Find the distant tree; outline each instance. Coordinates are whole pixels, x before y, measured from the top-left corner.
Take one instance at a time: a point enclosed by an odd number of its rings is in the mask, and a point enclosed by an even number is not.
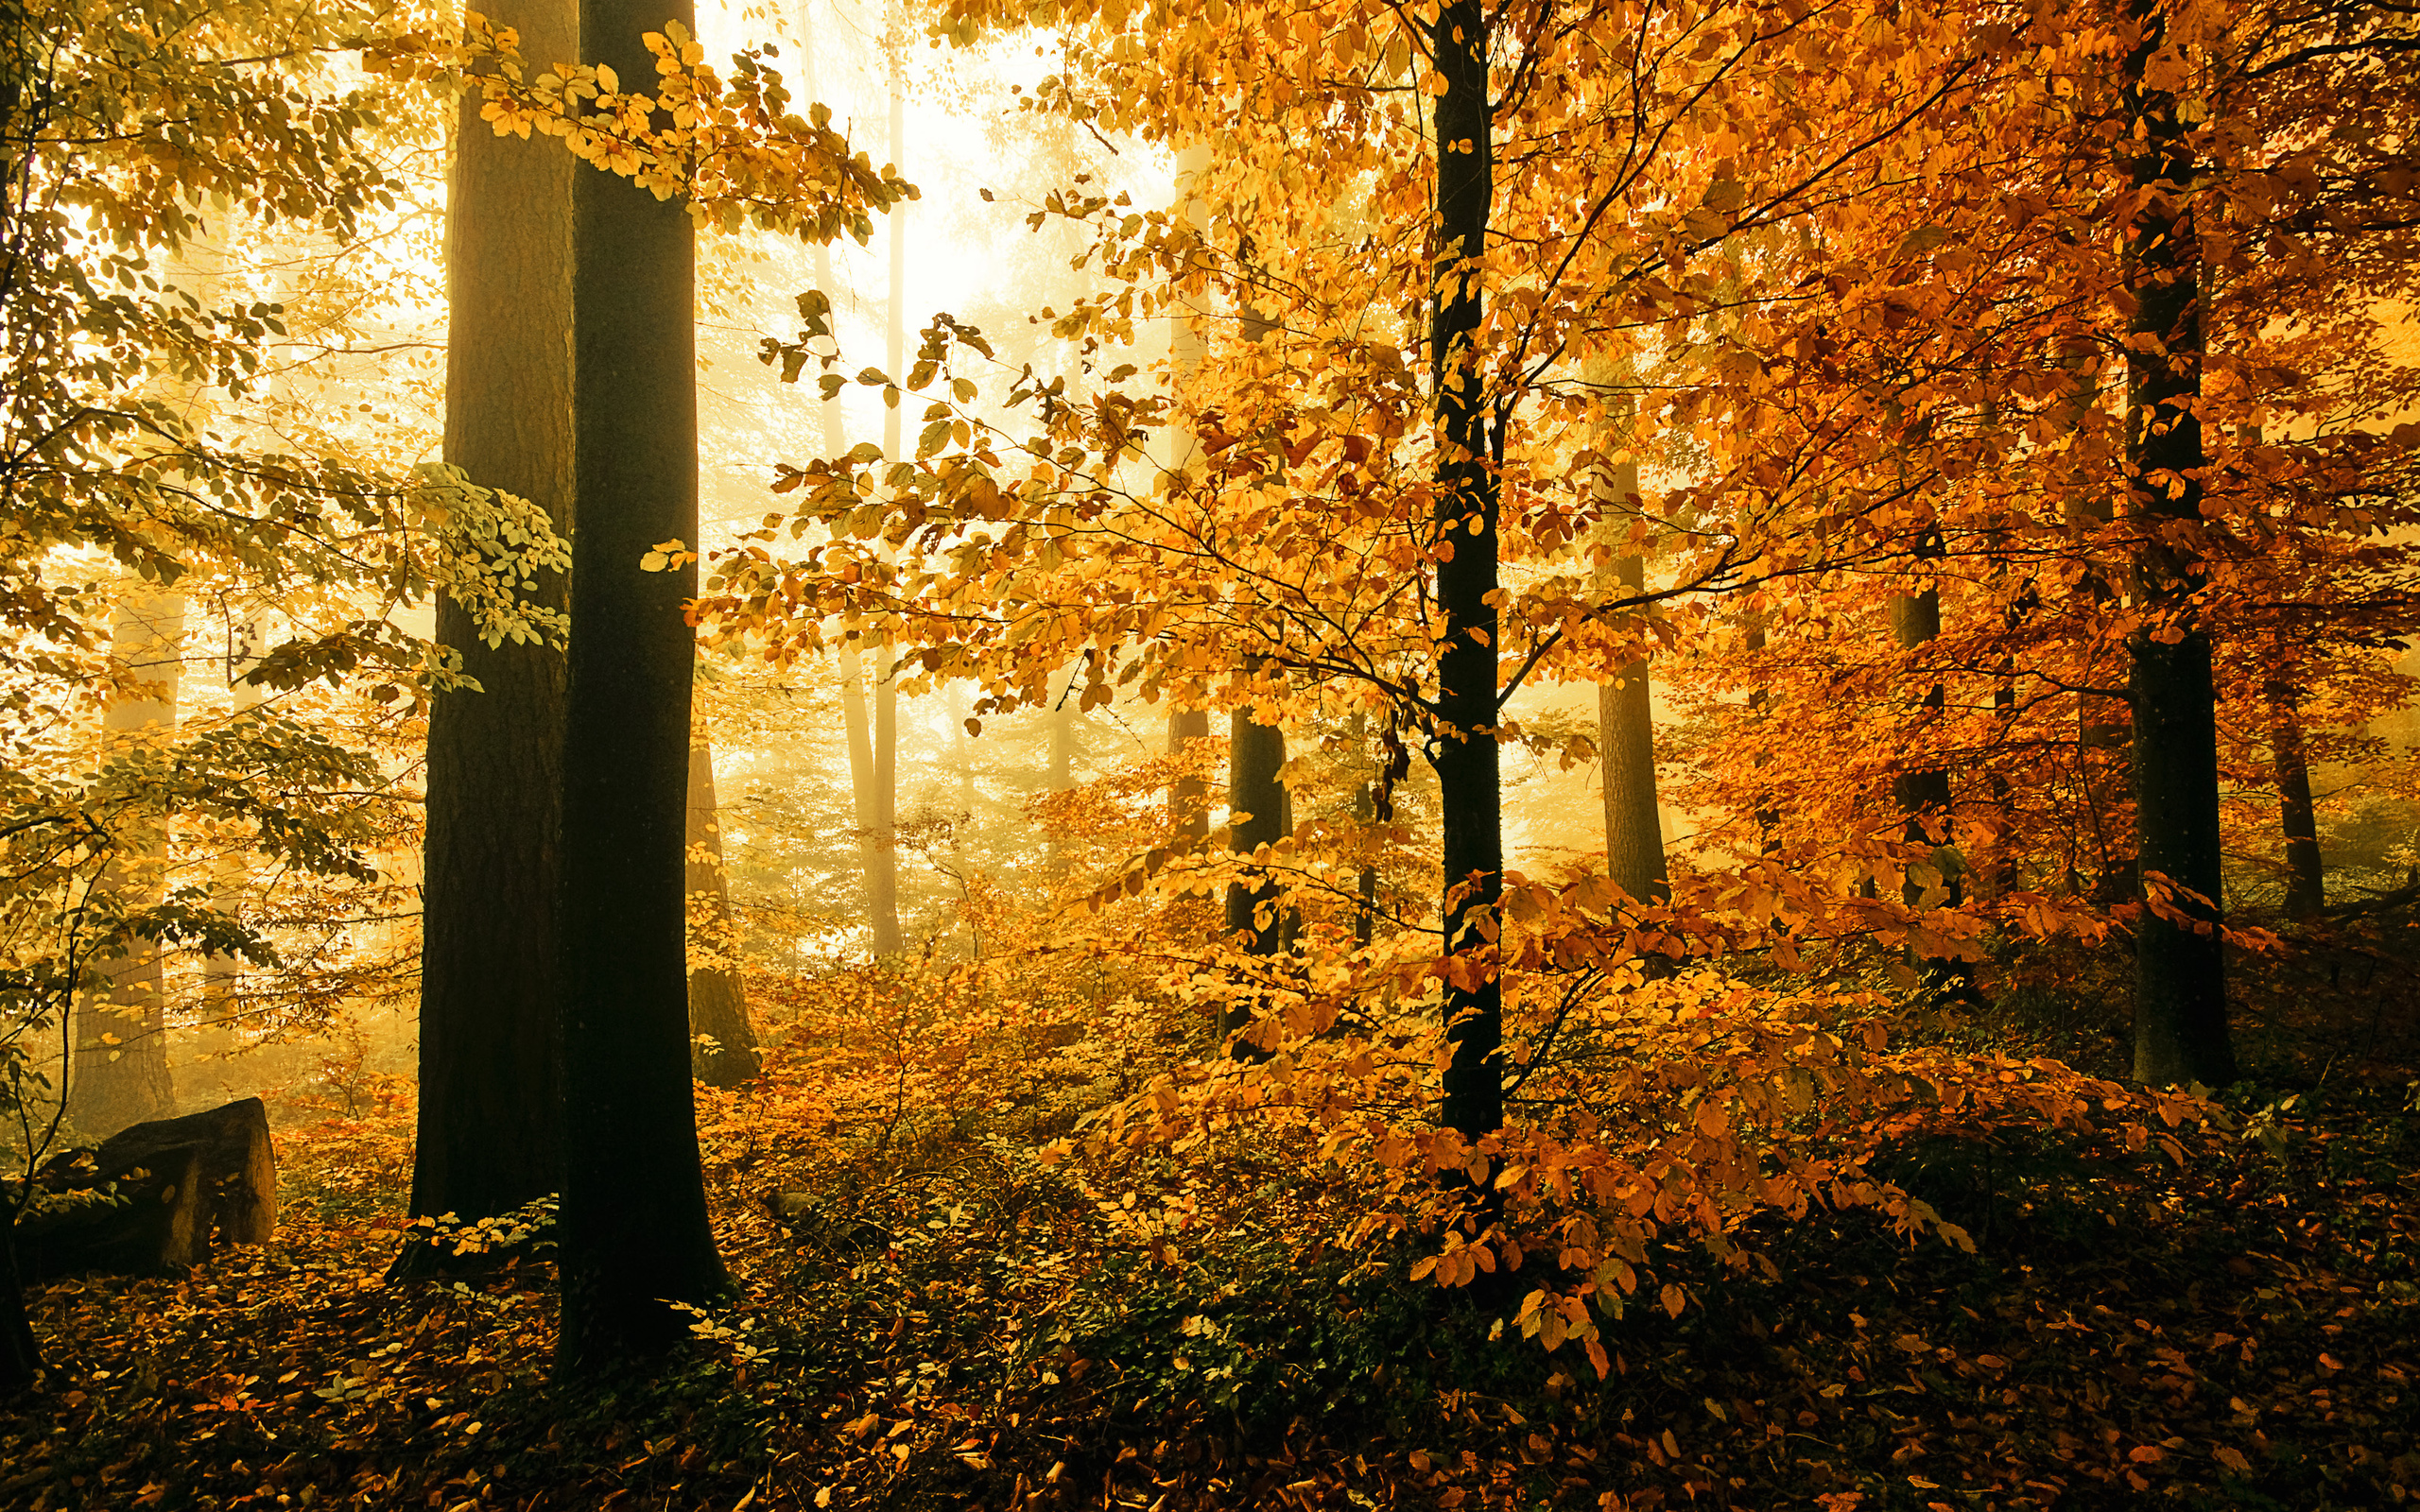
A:
[[[1617,668],[1614,679],[1599,685],[1599,742],[1603,781],[1603,806],[1608,875],[1633,898],[1643,902],[1669,901],[1670,885],[1663,842],[1653,746],[1654,733],[1648,662],[1643,656]],[[1638,489],[1638,463],[1632,457],[1612,466],[1605,491],[1617,522],[1634,515]],[[1645,561],[1641,554],[1625,552],[1613,558],[1613,576],[1620,588],[1634,595],[1644,592]]]
[[[691,744],[684,838],[690,949],[688,993],[692,1071],[697,1079],[719,1088],[735,1087],[755,1076],[761,1070],[757,1038],[748,1011],[744,979],[737,961],[737,933],[725,867],[711,745],[701,736]]]
[[[159,942],[135,936],[125,942],[124,953],[97,965],[98,983],[80,996],[75,1017],[75,1049],[67,1084],[68,1117],[81,1133],[99,1138],[137,1122],[167,1116],[174,1111],[173,1087],[166,1056],[165,978]],[[112,656],[137,690],[113,700],[103,717],[105,738],[173,730],[176,726],[185,604],[182,593],[137,583],[112,617]],[[156,852],[127,855],[117,863],[106,886],[128,893],[132,906],[156,906],[165,895],[160,869],[165,856]]]

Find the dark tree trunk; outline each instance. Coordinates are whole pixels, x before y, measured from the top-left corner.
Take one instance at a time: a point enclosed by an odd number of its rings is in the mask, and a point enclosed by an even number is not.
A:
[[[1646,903],[1669,902],[1670,886],[1662,832],[1654,756],[1651,696],[1648,662],[1643,658],[1617,668],[1612,680],[1599,685],[1599,746],[1603,778],[1602,806],[1609,878],[1634,899]],[[1643,589],[1644,559],[1628,555],[1615,559],[1616,578],[1634,593]],[[1635,464],[1623,464],[1629,474],[1627,492],[1635,492]]]
[[[1903,840],[1910,846],[1945,846],[1952,841],[1948,827],[1953,799],[1949,771],[1941,766],[1926,766],[1897,774],[1893,784],[1894,803],[1906,817]],[[1929,588],[1918,593],[1895,595],[1890,601],[1893,637],[1901,650],[1913,650],[1940,637],[1942,623],[1938,588]],[[1955,959],[1927,958],[1910,949],[1909,955],[1933,993],[1962,998],[1972,993],[1969,975]],[[1945,688],[1936,681],[1927,689],[1921,702],[1921,727],[1929,731],[1945,712]],[[1942,879],[1949,907],[1962,903],[1964,890],[1959,876],[1945,864]],[[1936,559],[1944,553],[1938,532],[1929,534],[1918,546],[1918,559]],[[1920,905],[1927,887],[1911,877],[1903,882],[1902,900],[1911,907]]]
[[[1178,777],[1170,788],[1170,823],[1177,832],[1198,843],[1208,839],[1208,783],[1200,777]],[[1190,743],[1209,737],[1209,712],[1198,709],[1180,709],[1169,714],[1168,747],[1171,756],[1182,756]]]
[[[1484,378],[1475,348],[1483,310],[1477,260],[1483,256],[1492,203],[1492,147],[1485,11],[1478,0],[1445,0],[1432,27],[1433,57],[1445,92],[1435,100],[1439,273],[1433,293],[1430,358],[1440,462],[1434,521],[1448,557],[1438,566],[1436,590],[1446,640],[1437,666],[1439,725],[1431,757],[1441,787],[1444,940],[1457,960],[1443,998],[1450,1055],[1444,1076],[1441,1122],[1473,1139],[1502,1125],[1500,989],[1492,936],[1502,879],[1497,691],[1498,493],[1488,441]]]
[[[2146,1083],[2222,1085],[2234,1079],[2235,1064],[2228,1030],[2220,925],[2221,854],[2211,645],[2184,602],[2202,581],[2199,558],[2159,533],[2166,527],[2199,524],[2204,447],[2194,405],[2200,397],[2203,345],[2198,247],[2189,196],[2195,169],[2176,95],[2145,83],[2146,65],[2167,42],[2164,9],[2152,0],[2137,0],[2133,12],[2144,34],[2125,61],[2124,86],[2137,150],[2132,182],[2147,193],[2125,234],[2126,280],[2138,307],[2131,324],[2127,442],[2128,498],[2143,541],[2136,557],[2135,590],[2146,607],[2172,615],[2158,636],[2139,630],[2130,639],[2134,784],[2139,873],[2159,872],[2201,898],[2179,901],[2191,921],[2176,924],[2145,909],[2136,928],[2135,1078]]]
[[[36,1384],[43,1368],[39,1347],[26,1309],[12,1240],[13,1211],[0,1205],[0,1399],[9,1398]]]
[[[435,631],[484,690],[441,695],[429,717],[419,1066],[419,1116],[410,1211],[417,1217],[454,1213],[468,1221],[509,1213],[561,1188],[562,1151],[558,1040],[561,1006],[555,931],[565,662],[561,652],[541,644],[486,645],[466,610],[441,599]],[[574,162],[559,143],[496,137],[470,94],[460,107],[447,231],[449,317],[445,458],[479,485],[521,495],[545,510],[558,534],[571,534],[571,188]],[[553,61],[576,55],[573,0],[516,0],[493,14],[518,28],[527,57]],[[399,1276],[441,1268],[426,1246],[410,1245],[397,1260]],[[531,596],[555,610],[568,605],[568,581],[547,574]]]
[[[647,572],[641,560],[660,541],[698,542],[692,221],[681,200],[661,201],[626,180],[583,166],[574,173],[575,495],[579,502],[564,742],[560,936],[564,1001],[565,1169],[559,1247],[562,1295],[558,1372],[575,1378],[659,1355],[688,1332],[677,1305],[704,1303],[728,1288],[703,1197],[688,1054],[683,852],[695,646],[682,606],[697,590],[696,565]],[[641,35],[665,26],[667,0],[581,0],[582,53],[632,82],[656,77]],[[679,0],[671,19],[692,23],[692,7]]]
[[[704,935],[703,944],[713,962],[692,967],[688,979],[692,1072],[697,1079],[719,1088],[736,1087],[761,1072],[757,1038],[749,1015],[719,831],[719,818],[710,744],[700,738],[691,747],[685,825],[685,881],[692,935]]]
[[[1245,855],[1286,835],[1286,794],[1278,777],[1287,758],[1283,729],[1255,722],[1248,706],[1231,712],[1229,812],[1246,817],[1229,826],[1231,853]],[[1230,883],[1224,900],[1224,925],[1230,938],[1242,935],[1246,949],[1256,955],[1276,955],[1284,947],[1284,928],[1279,889],[1273,881],[1259,878]],[[1253,1016],[1249,1008],[1233,1005],[1221,1015],[1221,1031],[1232,1034],[1249,1025]],[[1238,1040],[1236,1054],[1251,1054],[1250,1047]]]
[[[2288,877],[2284,908],[2289,916],[2302,920],[2319,918],[2325,907],[2325,876],[2303,730],[2293,688],[2283,680],[2272,680],[2264,689],[2273,718],[2273,754],[2279,793]]]

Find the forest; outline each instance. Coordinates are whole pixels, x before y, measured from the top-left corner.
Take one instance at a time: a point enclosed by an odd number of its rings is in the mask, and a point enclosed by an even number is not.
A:
[[[2420,1492],[2420,8],[2402,0],[0,0],[0,1508],[66,1509],[1574,1509],[2365,1508]]]

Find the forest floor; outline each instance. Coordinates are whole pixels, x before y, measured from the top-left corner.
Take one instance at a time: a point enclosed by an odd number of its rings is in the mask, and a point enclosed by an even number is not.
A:
[[[1404,1280],[1407,1256],[1343,1255],[1270,1232],[1222,1236],[1170,1263],[1119,1248],[1065,1180],[1006,1142],[932,1140],[875,1164],[809,1174],[810,1210],[785,1225],[768,1216],[766,1171],[713,1160],[719,1232],[744,1298],[708,1321],[678,1368],[645,1388],[563,1395],[546,1383],[555,1305],[543,1263],[473,1281],[383,1283],[400,1238],[408,1101],[393,1094],[279,1136],[289,1184],[280,1240],[165,1280],[83,1277],[28,1296],[51,1370],[40,1390],[0,1411],[0,1508],[1860,1508],[2140,1507],[2324,1509],[2400,1505],[2420,1493],[2420,1074],[2399,1043],[2380,1054],[2378,991],[2342,973],[2331,983],[2253,973],[2242,1135],[2178,1168],[2154,1155],[2118,1168],[2045,1140],[1908,1151],[1902,1177],[1977,1235],[1978,1253],[1905,1243],[1866,1219],[1815,1220],[1766,1236],[1777,1280],[1666,1263],[1700,1301],[1677,1317],[1637,1307],[1605,1334],[1617,1366],[1602,1383],[1580,1357],[1490,1334],[1506,1304]],[[2394,1002],[2389,1030],[2411,1030],[2411,1002]]]

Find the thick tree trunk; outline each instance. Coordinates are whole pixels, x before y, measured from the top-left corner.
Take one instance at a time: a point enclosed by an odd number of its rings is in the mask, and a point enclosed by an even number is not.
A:
[[[583,166],[574,174],[575,475],[579,519],[575,554],[563,770],[561,949],[564,992],[565,1172],[561,1220],[562,1321],[557,1369],[571,1378],[658,1355],[689,1332],[677,1304],[703,1304],[728,1288],[704,1204],[688,1057],[683,839],[695,645],[682,605],[698,591],[695,564],[649,573],[641,560],[659,541],[699,541],[692,221],[680,200],[661,201],[624,179]],[[584,56],[633,82],[656,77],[641,36],[665,26],[667,0],[581,0],[580,35]],[[670,0],[674,20],[695,24],[687,0]]]
[[[1483,313],[1479,273],[1492,206],[1492,147],[1484,8],[1476,0],[1445,0],[1432,27],[1432,55],[1445,90],[1435,101],[1439,268],[1430,335],[1431,377],[1440,461],[1434,521],[1445,557],[1437,567],[1436,592],[1445,637],[1437,666],[1440,726],[1431,751],[1441,788],[1444,942],[1455,960],[1443,1001],[1450,1054],[1443,1080],[1441,1123],[1473,1139],[1502,1125],[1500,987],[1492,933],[1502,883],[1501,800],[1497,720],[1498,490],[1488,442],[1484,375],[1474,348]]]
[[[560,1048],[562,1005],[556,932],[565,665],[562,652],[542,644],[486,645],[467,610],[441,598],[435,631],[483,690],[439,696],[429,716],[419,1060],[419,1111],[410,1211],[418,1217],[455,1213],[467,1222],[510,1212],[561,1189],[562,1155]],[[473,94],[460,106],[447,222],[449,324],[444,457],[479,485],[518,494],[544,510],[558,535],[572,535],[571,213],[573,161],[559,144],[495,136]],[[518,29],[526,56],[566,60],[578,53],[574,0],[515,0],[488,13]],[[547,574],[531,596],[558,610],[569,605],[568,577]],[[414,1275],[438,1257],[415,1245],[399,1256],[398,1272]]]
[[[1076,785],[1073,770],[1077,741],[1074,674],[1069,670],[1063,682],[1055,673],[1051,683],[1061,691],[1046,712],[1047,756],[1046,787],[1051,793],[1069,791]],[[1054,878],[1064,869],[1066,844],[1054,830],[1046,840],[1047,866]]]
[[[2136,558],[2135,591],[2148,608],[2171,610],[2173,620],[2156,635],[2139,630],[2130,640],[2137,861],[2147,885],[2153,871],[2200,896],[2179,901],[2189,922],[2171,922],[2146,907],[2136,926],[2135,1078],[2154,1086],[2192,1081],[2218,1087],[2235,1079],[2235,1061],[2228,1031],[2220,924],[2221,856],[2211,644],[2183,603],[2202,580],[2199,559],[2153,533],[2168,524],[2199,524],[2204,459],[2199,417],[2203,340],[2200,262],[2190,198],[2194,168],[2176,95],[2145,83],[2147,66],[2167,41],[2164,9],[2153,0],[2138,0],[2132,11],[2144,35],[2125,62],[2124,85],[2137,157],[2132,180],[2144,197],[2125,235],[2128,293],[2137,301],[2129,345],[2128,497],[2144,537]]]
[[[738,929],[733,914],[721,839],[711,746],[701,738],[691,745],[685,823],[685,876],[691,945],[688,993],[692,1075],[718,1089],[737,1086],[762,1071],[757,1040],[749,1013],[739,959]]]
[[[76,1005],[73,1061],[67,1078],[69,1121],[86,1134],[100,1135],[173,1111],[174,1096],[166,1055],[164,974],[160,948],[149,940],[134,940],[115,959],[100,963],[101,988],[79,995]],[[115,700],[102,716],[106,740],[146,730],[172,730],[176,724],[185,606],[182,593],[136,584],[112,618],[112,655],[144,688],[140,695]],[[125,855],[110,865],[106,885],[133,890],[128,907],[152,906],[164,896],[159,855]]]
[[[2288,878],[2284,907],[2289,916],[2302,920],[2319,918],[2325,907],[2325,874],[2303,730],[2293,687],[2281,679],[2266,683],[2265,694],[2272,716],[2273,766],[2279,794]]]

